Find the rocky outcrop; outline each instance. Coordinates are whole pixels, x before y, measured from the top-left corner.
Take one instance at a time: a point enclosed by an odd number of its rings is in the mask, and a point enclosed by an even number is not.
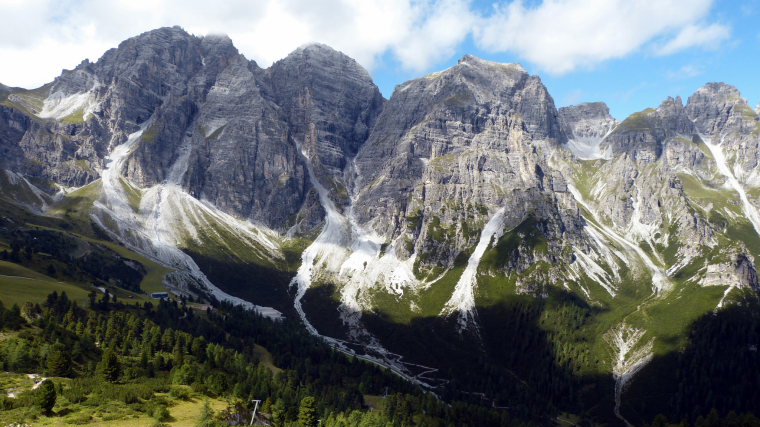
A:
[[[475,246],[481,228],[499,207],[510,206],[505,220],[507,228],[515,227],[532,215],[551,222],[547,230],[557,238],[566,230],[577,228],[574,212],[561,210],[554,198],[562,197],[564,187],[561,178],[546,164],[546,155],[564,140],[553,101],[538,77],[529,75],[520,65],[494,63],[466,55],[453,68],[399,85],[378,120],[369,139],[358,154],[356,161],[358,173],[355,189],[355,212],[359,221],[392,243],[399,257],[406,258],[416,253],[420,275],[449,267],[464,250]]]
[[[0,105],[0,157],[1,167],[19,171],[23,171],[24,155],[20,143],[26,132],[31,126],[31,119],[26,115],[15,109]]]
[[[97,173],[86,160],[80,157],[87,149],[79,145],[82,141],[81,135],[75,133],[78,129],[78,125],[47,122],[24,112],[22,108],[13,108],[18,105],[12,102],[5,105],[0,105],[0,151],[2,155],[0,167],[7,168],[32,177],[37,177],[67,186],[82,185],[96,178]]]
[[[688,115],[693,118],[700,132],[707,135],[716,135],[730,128],[739,131],[754,130],[754,112],[745,99],[742,98],[738,90],[733,86],[723,83],[709,83],[699,89],[689,98],[687,107]]]
[[[752,187],[760,186],[760,173],[757,168],[760,163],[760,115],[753,110],[735,87],[722,83],[708,83],[693,94],[689,99],[687,110],[690,118],[694,120],[695,125],[702,136],[723,147],[728,161],[737,165],[734,172],[740,181]]]
[[[610,115],[609,109],[605,103],[601,102],[592,102],[559,108],[558,112],[561,126],[563,132],[568,139],[597,138],[601,140],[618,122]]]
[[[740,288],[759,289],[758,278],[758,274],[754,264],[754,260],[748,255],[739,253],[734,253],[729,261],[724,263],[712,264],[707,266],[705,278],[701,283],[706,286],[732,286]]]
[[[349,159],[354,157],[363,143],[367,140],[370,130],[382,108],[384,100],[366,70],[349,57],[325,45],[311,44],[298,49],[282,60],[275,63],[266,73],[275,100],[284,113],[291,138],[297,142],[303,152],[312,160],[312,164],[323,185],[334,189],[336,198],[346,197],[347,193],[342,180]]]
[[[558,112],[562,131],[567,139],[566,147],[579,158],[587,160],[608,157],[600,150],[600,145],[605,136],[607,136],[618,123],[610,114],[607,105],[601,102],[595,102],[560,108]]]
[[[667,98],[657,109],[648,109],[632,115],[618,125],[603,141],[602,149],[609,149],[613,156],[624,153],[646,162],[653,162],[662,154],[667,140],[678,136],[691,139],[696,130],[683,105],[681,98]]]

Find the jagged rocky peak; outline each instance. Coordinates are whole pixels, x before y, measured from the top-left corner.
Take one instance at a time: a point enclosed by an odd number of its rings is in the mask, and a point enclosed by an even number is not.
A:
[[[193,57],[194,50],[197,46],[200,38],[190,34],[177,25],[173,27],[164,27],[145,32],[121,42],[116,48],[109,49],[98,62],[105,68],[109,66],[117,70],[127,69],[130,65],[123,60],[131,59],[137,62],[148,59],[160,59],[165,64],[179,66],[187,62],[195,62],[186,60]]]
[[[285,78],[289,80],[297,80],[303,83],[316,83],[321,78],[332,76],[344,80],[352,80],[359,84],[374,87],[374,83],[367,70],[355,60],[345,54],[326,45],[318,43],[311,43],[299,47],[284,58],[274,63],[268,71],[272,78]],[[281,91],[286,88],[278,87]]]
[[[692,108],[705,103],[720,103],[729,102],[733,103],[742,99],[739,90],[735,87],[726,83],[720,82],[708,82],[703,86],[696,90],[693,95],[689,98],[688,102]]]
[[[199,39],[189,34],[179,27],[168,27],[149,31],[124,41],[116,48],[108,50],[91,69],[102,84],[116,86],[122,96],[128,96],[130,92],[151,98],[142,101],[149,101],[150,108],[154,108],[161,98],[172,90],[178,91],[184,89],[187,77],[195,73],[203,67],[203,62]]]
[[[219,71],[219,65],[225,66],[229,60],[237,56],[238,52],[228,37],[217,35],[202,37],[193,36],[178,26],[162,28],[144,33],[121,43],[117,48],[107,51],[97,63],[99,77],[107,84],[113,79],[133,78],[144,83],[160,97],[176,91],[181,94],[187,87],[189,78],[203,70],[209,75]]]
[[[656,110],[660,125],[666,129],[669,136],[680,135],[689,138],[694,134],[696,130],[693,122],[689,117],[680,97],[675,98],[667,97]]]
[[[389,106],[390,113],[387,118],[412,126],[424,119],[426,115],[446,113],[448,115],[470,115],[472,118],[489,113],[496,107],[504,113],[511,110],[511,119],[520,121],[532,139],[548,139],[557,140],[561,138],[555,105],[552,98],[538,76],[530,75],[519,64],[504,64],[485,60],[466,54],[455,66],[405,83],[396,87]],[[475,121],[471,123],[476,133],[483,123]],[[399,109],[403,110],[404,117],[394,117]]]
[[[156,110],[168,100],[189,97],[194,100],[202,98],[217,73],[228,64],[231,59],[239,55],[229,38],[220,36],[195,37],[178,27],[166,27],[146,32],[123,42],[117,47],[109,50],[94,64],[86,60],[72,70],[66,70],[48,86],[42,87],[48,91],[44,94],[44,107],[38,116],[45,118],[61,119],[76,113],[85,123],[93,115],[106,121],[96,130],[101,140],[112,140],[118,143],[126,139],[126,135],[136,130],[138,125],[152,116]]]
[[[667,141],[671,138],[681,137],[690,140],[697,131],[680,97],[667,97],[658,108],[649,108],[631,115],[622,122],[618,124],[602,144],[602,148],[610,151],[612,155],[626,153],[635,159],[647,162],[655,161],[660,156]]]
[[[306,152],[317,178],[338,199],[348,197],[342,178],[349,157],[353,157],[366,139],[385,101],[366,70],[348,56],[323,45],[304,46],[265,71],[239,54],[229,37],[220,35],[194,36],[177,26],[149,31],[127,40],[105,53],[96,63],[85,61],[72,70],[65,71],[56,80],[34,91],[2,89],[0,95],[12,98],[6,111],[0,111],[0,133],[9,135],[2,142],[8,157],[1,164],[34,177],[54,180],[68,186],[79,186],[96,179],[107,165],[106,156],[142,127],[142,132],[123,166],[123,175],[138,187],[147,188],[166,183],[177,184],[194,196],[212,201],[220,210],[263,223],[280,231],[290,228],[294,221],[309,229],[318,224],[318,202],[305,200],[311,187],[300,152]],[[28,113],[47,120],[30,120]]]
[[[369,136],[369,132],[382,108],[384,99],[367,71],[352,58],[323,44],[308,44],[297,49],[285,58],[275,63],[267,71],[268,79],[276,102],[285,112],[291,136],[310,159],[315,172],[324,186],[331,186],[342,174],[348,158],[355,156],[359,148]],[[337,193],[346,194],[345,188],[336,188]]]
[[[461,103],[471,101],[475,103],[482,103],[489,102],[495,99],[508,100],[510,96],[525,86],[543,86],[538,77],[529,75],[523,67],[518,64],[500,63],[484,60],[471,55],[464,55],[456,65],[445,70],[429,74],[400,86],[401,89],[411,84],[426,86],[431,92],[444,94],[448,91],[461,91],[462,97],[455,100]]]
[[[228,54],[236,54],[239,53],[232,40],[227,34],[221,33],[215,33],[200,37],[201,43],[205,51],[214,52],[225,52]]]
[[[523,68],[521,64],[515,63],[502,63],[486,60],[483,59],[470,54],[466,54],[460,59],[458,61],[457,65],[483,66],[490,67],[500,68],[504,70],[509,71],[517,72],[527,74],[527,71]]]
[[[144,143],[139,144],[127,164],[127,176],[140,186],[147,187],[173,179],[169,171],[182,157],[181,150],[186,150],[189,143],[182,140],[196,132],[196,118],[221,73],[235,63],[243,63],[246,67],[238,71],[245,73],[248,63],[237,51],[229,38],[222,36],[195,37],[177,26],[148,32],[124,42],[117,48],[109,51],[96,63],[101,81],[108,82],[107,91],[101,103],[103,109],[111,111],[110,117],[117,127],[126,129],[115,142],[124,142],[127,133],[137,131],[137,125],[150,120],[142,138]]]
[[[49,93],[61,92],[67,94],[83,92],[90,90],[95,84],[96,79],[93,64],[86,58],[72,70],[63,70],[60,76],[55,79],[50,87]]]
[[[588,133],[597,134],[599,133],[586,126],[577,129],[578,125],[596,124],[597,125],[609,125],[616,122],[615,118],[611,116],[608,106],[603,102],[588,102],[584,103],[563,107],[558,110],[561,123],[563,129],[569,136],[586,136]]]
[[[559,119],[562,132],[567,142],[565,146],[579,158],[585,160],[596,159],[606,157],[599,148],[603,138],[619,123],[610,114],[610,110],[604,102],[587,102],[580,104],[559,108]]]
[[[738,89],[725,83],[711,82],[698,89],[688,100],[687,111],[690,118],[694,120],[700,132],[707,135],[715,135],[727,129],[741,132],[754,129],[758,114],[749,105],[746,99],[742,98]]]
[[[586,160],[606,157],[599,148],[602,140],[618,123],[610,114],[608,106],[602,102],[593,102],[564,107],[558,110],[560,125],[567,142],[566,147],[579,158]]]
[[[92,79],[96,78],[100,83],[105,85],[113,83],[114,79],[129,78],[144,80],[156,73],[163,78],[177,79],[173,75],[188,76],[202,68],[214,65],[214,61],[235,56],[239,53],[227,35],[211,35],[203,37],[193,36],[178,26],[161,28],[149,31],[123,41],[115,48],[109,49],[95,64],[86,59],[73,70],[65,70],[53,83],[51,92],[76,93],[91,89],[93,85]]]
[[[667,97],[658,108],[650,108],[633,114],[620,123],[601,145],[602,150],[609,150],[611,155],[627,153],[635,158],[650,161],[659,157],[663,150],[663,146],[669,139],[680,137],[691,140],[697,133],[709,136],[714,136],[722,133],[731,132],[741,134],[749,134],[758,128],[758,114],[753,110],[735,87],[724,83],[709,83],[698,89],[689,99],[685,107],[680,97]]]
[[[348,71],[366,81],[372,80],[369,73],[354,59],[342,52],[322,43],[307,43],[299,47],[282,59],[276,62],[281,64],[292,62],[296,62],[326,69],[341,70]]]
[[[520,66],[496,63],[466,56],[454,67],[399,85],[386,105],[369,139],[356,157],[360,178],[354,212],[359,222],[395,244],[392,248],[402,260],[417,253],[418,274],[426,275],[439,266],[450,266],[463,249],[477,245],[478,233],[500,207],[509,206],[503,222],[512,228],[532,216],[551,224],[550,228],[559,223],[561,214],[549,197],[545,197],[560,181],[546,162],[545,154],[563,140],[553,100],[539,78],[530,75]]]
[[[507,141],[507,134],[512,131],[528,134],[520,140],[543,140],[558,141],[561,134],[553,101],[540,79],[527,73],[519,66],[489,62],[467,55],[453,67],[399,85],[383,110],[368,141],[356,158],[362,177],[379,177],[383,180],[367,190],[373,192],[389,192],[395,195],[409,190],[425,171],[427,163],[447,155],[459,153],[480,144],[505,148],[516,141]],[[476,136],[496,128],[502,129],[504,133],[493,139],[472,141]],[[370,208],[379,201],[376,197],[384,197],[377,193],[365,208]]]

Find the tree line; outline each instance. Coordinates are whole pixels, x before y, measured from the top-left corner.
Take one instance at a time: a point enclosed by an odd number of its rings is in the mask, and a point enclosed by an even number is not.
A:
[[[0,408],[7,410],[34,407],[37,413],[29,412],[30,417],[49,414],[56,402],[100,404],[115,401],[152,416],[159,422],[168,418],[167,406],[160,393],[182,394],[188,388],[198,395],[228,399],[250,410],[250,399],[262,399],[261,410],[275,426],[313,426],[316,419],[322,426],[365,426],[369,427],[514,425],[517,421],[506,412],[460,402],[446,403],[378,367],[337,352],[305,332],[294,322],[272,322],[251,311],[221,303],[218,309],[196,310],[182,301],[136,304],[110,301],[105,294],[85,308],[70,300],[66,294],[53,292],[44,303],[7,308],[0,304],[0,329],[13,332],[0,341],[0,370],[21,373],[33,372],[53,378],[36,390],[14,399],[0,396]],[[364,404],[364,395],[383,395],[388,391],[381,407],[373,410]],[[256,344],[272,351],[273,364],[266,364]],[[208,425],[219,424],[224,414],[218,413],[202,421]],[[65,384],[55,378],[70,378]]]

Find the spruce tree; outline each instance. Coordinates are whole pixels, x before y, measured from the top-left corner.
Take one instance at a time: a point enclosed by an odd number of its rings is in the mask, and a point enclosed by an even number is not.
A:
[[[95,290],[92,290],[88,295],[89,302],[90,306],[90,308],[95,309],[97,308],[97,302],[96,304],[97,294]]]
[[[50,414],[55,404],[57,396],[54,384],[49,380],[44,380],[37,389],[34,398],[34,404],[42,409],[43,413],[47,415]]]
[[[285,416],[285,406],[284,401],[280,398],[278,398],[273,405],[271,410],[271,414],[274,426],[279,427],[284,426]]]
[[[316,427],[318,422],[315,404],[315,398],[310,396],[305,396],[302,400],[300,404],[298,418],[298,422],[301,427]]]
[[[51,376],[57,376],[61,377],[70,375],[71,358],[66,350],[65,346],[59,342],[54,345],[52,350],[47,359],[48,374]]]
[[[105,381],[113,383],[117,381],[119,377],[121,372],[121,368],[118,356],[109,349],[105,351],[101,360],[100,371],[102,376]]]
[[[208,400],[206,400],[202,408],[200,417],[195,425],[198,427],[213,427],[215,424],[213,417],[213,411],[210,406]]]

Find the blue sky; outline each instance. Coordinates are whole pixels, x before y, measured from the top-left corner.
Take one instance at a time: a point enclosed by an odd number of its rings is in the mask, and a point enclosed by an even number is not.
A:
[[[760,104],[760,4],[758,0],[722,0],[713,2],[705,19],[727,27],[730,35],[716,45],[691,47],[666,55],[656,55],[654,48],[667,33],[636,48],[622,57],[603,61],[565,73],[558,73],[527,60],[514,52],[492,52],[480,49],[470,36],[457,47],[457,54],[436,64],[429,71],[444,69],[454,65],[467,52],[482,58],[499,62],[516,62],[522,64],[530,73],[539,75],[559,107],[585,102],[600,101],[607,103],[613,116],[621,120],[632,113],[657,106],[668,96],[682,96],[684,104],[692,93],[707,82],[720,81],[736,86],[753,108]],[[395,85],[418,76],[415,72],[407,70],[389,53],[373,74],[376,82],[385,96],[390,96]],[[493,3],[485,1],[475,3],[486,10]]]
[[[0,31],[0,82],[9,86],[36,87],[54,79],[63,68],[71,69],[85,58],[96,60],[105,50],[134,35],[161,26],[179,25],[194,34],[227,33],[241,52],[265,67],[307,42],[322,42],[349,54],[368,69],[385,96],[389,98],[396,84],[450,67],[466,53],[499,62],[519,62],[531,73],[540,75],[559,107],[585,101],[605,101],[617,119],[648,107],[655,107],[667,96],[687,97],[707,81],[722,81],[736,86],[754,108],[760,100],[760,0],[216,0],[110,0],[0,0],[0,15],[5,19]]]

